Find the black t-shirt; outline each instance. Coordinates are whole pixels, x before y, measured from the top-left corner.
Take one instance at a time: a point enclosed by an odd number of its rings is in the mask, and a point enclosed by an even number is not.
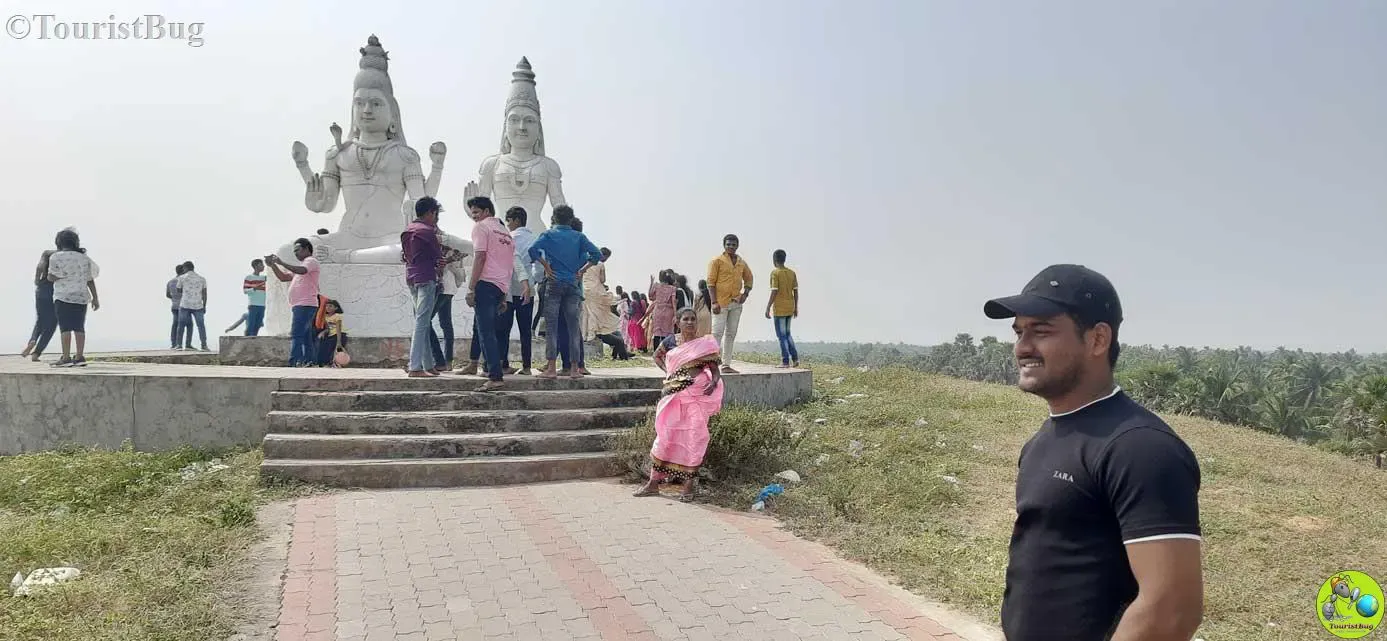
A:
[[[1200,537],[1198,501],[1200,474],[1195,454],[1166,423],[1119,390],[1110,396],[1069,413],[1051,417],[1021,450],[1016,494],[1018,514],[1012,537],[1001,616],[1007,641],[1098,641],[1108,638],[1126,608],[1136,596],[1138,587],[1123,546],[1139,540]]]

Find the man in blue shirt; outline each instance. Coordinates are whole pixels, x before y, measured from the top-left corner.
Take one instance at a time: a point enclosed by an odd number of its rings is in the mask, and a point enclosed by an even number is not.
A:
[[[574,210],[565,204],[554,208],[551,228],[539,236],[529,248],[529,257],[540,264],[545,274],[544,281],[543,313],[546,319],[546,369],[537,378],[557,378],[556,363],[559,341],[563,339],[571,354],[580,354],[582,348],[579,315],[581,296],[580,278],[583,271],[601,260],[600,250],[582,233],[571,228],[574,217]],[[581,367],[571,370],[571,379],[582,379]],[[559,332],[560,317],[567,332]]]

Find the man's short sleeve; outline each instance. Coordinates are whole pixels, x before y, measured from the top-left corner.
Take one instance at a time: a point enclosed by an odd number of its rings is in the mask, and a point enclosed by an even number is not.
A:
[[[478,223],[473,226],[471,233],[471,239],[474,247],[474,251],[478,253],[486,252],[490,249],[488,241],[488,235],[481,224]]]
[[[1185,443],[1172,433],[1154,427],[1138,427],[1117,436],[1103,453],[1098,465],[1098,480],[1109,500],[1120,527],[1124,544],[1162,538],[1200,538],[1198,495],[1200,476],[1197,460]]]
[[[780,281],[781,272],[777,270],[773,270],[770,274],[769,279],[769,288],[772,292],[780,290]]]
[[[310,256],[303,260],[302,265],[305,269],[307,273],[315,273],[320,271],[319,261],[314,257]]]

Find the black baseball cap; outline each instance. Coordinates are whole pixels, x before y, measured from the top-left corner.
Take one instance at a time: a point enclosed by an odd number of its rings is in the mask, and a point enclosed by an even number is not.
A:
[[[1121,304],[1115,288],[1105,276],[1082,265],[1068,264],[1057,264],[1045,268],[1030,280],[1019,294],[990,300],[984,306],[984,313],[991,319],[1001,319],[1022,316],[1048,317],[1071,312],[1088,323],[1104,322],[1115,328],[1122,322]]]

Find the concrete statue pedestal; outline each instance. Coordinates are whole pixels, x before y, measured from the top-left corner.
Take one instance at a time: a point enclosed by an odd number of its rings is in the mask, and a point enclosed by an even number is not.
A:
[[[320,294],[339,302],[344,311],[346,331],[350,337],[411,337],[414,327],[412,298],[406,283],[404,265],[338,264],[321,264],[320,281]],[[291,312],[288,303],[288,285],[271,276],[267,281],[265,335],[289,337]],[[462,296],[457,296],[451,309],[456,338],[471,338],[474,310],[466,305]]]

